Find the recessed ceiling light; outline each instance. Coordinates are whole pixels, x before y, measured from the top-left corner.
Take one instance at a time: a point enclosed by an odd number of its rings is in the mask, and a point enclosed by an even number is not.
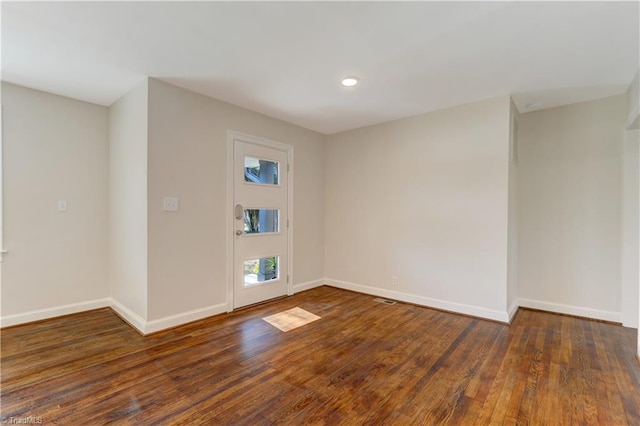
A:
[[[359,83],[359,78],[355,76],[348,76],[350,77],[345,77],[341,82],[342,85],[346,87],[352,87]]]
[[[543,103],[539,102],[533,102],[535,103],[530,103],[526,105],[526,108],[529,109],[538,108],[543,106]]]

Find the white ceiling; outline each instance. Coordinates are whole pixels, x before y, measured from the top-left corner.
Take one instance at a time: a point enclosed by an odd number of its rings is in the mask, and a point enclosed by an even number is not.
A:
[[[148,75],[185,88],[327,134],[414,115],[512,92],[517,108],[524,113],[530,103],[542,103],[545,108],[624,92],[639,66],[639,2],[536,3],[502,2],[129,2],[12,3],[2,2],[2,80],[102,105],[110,105]],[[347,75],[358,75],[362,82],[352,89],[339,86],[340,78]]]

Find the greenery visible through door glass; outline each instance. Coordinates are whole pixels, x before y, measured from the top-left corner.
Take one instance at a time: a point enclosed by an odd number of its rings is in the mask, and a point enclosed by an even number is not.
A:
[[[245,287],[253,286],[270,281],[275,280],[279,277],[278,264],[279,256],[272,256],[272,257],[257,259],[252,259],[244,261],[244,283]]]

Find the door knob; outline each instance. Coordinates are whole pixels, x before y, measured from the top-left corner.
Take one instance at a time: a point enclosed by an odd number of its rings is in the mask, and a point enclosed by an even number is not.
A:
[[[244,232],[240,230],[236,230],[235,234],[238,236],[242,235],[243,233]]]

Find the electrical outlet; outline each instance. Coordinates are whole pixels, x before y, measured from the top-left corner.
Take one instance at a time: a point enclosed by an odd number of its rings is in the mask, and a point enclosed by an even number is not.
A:
[[[392,276],[392,286],[396,286],[397,288],[398,284],[398,280],[397,276]]]

